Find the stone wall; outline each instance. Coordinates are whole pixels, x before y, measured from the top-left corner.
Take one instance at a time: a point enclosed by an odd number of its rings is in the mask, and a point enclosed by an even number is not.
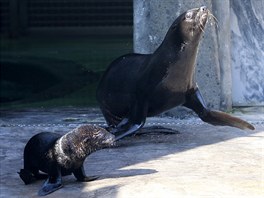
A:
[[[241,4],[247,9],[244,4],[250,6],[247,0],[242,1],[230,0],[220,0],[222,1],[207,0],[134,0],[134,51],[138,53],[152,53],[159,45],[162,41],[169,27],[172,23],[181,13],[193,8],[203,6],[203,5],[207,6],[218,19],[218,28],[209,21],[206,28],[203,38],[200,45],[197,61],[196,74],[196,78],[201,91],[207,103],[210,108],[228,110],[232,107],[233,98],[232,97],[232,88],[234,76],[232,76],[232,69],[234,62],[234,55],[232,45],[237,41],[231,40],[230,19],[232,9],[231,7],[235,6],[238,13],[243,15],[246,10],[241,9]],[[263,55],[263,42],[260,52],[257,56]],[[263,95],[263,89],[258,88],[257,93],[262,92]],[[255,80],[255,85],[261,82],[259,80]],[[236,56],[235,60],[240,60],[240,56]],[[258,6],[264,8],[263,3]],[[252,0],[256,2],[263,2],[256,0]],[[232,36],[234,34],[232,28]],[[259,97],[263,97],[261,93]],[[261,76],[264,76],[263,71]],[[241,48],[237,48],[236,49],[241,50]],[[238,3],[240,7],[236,5]]]
[[[235,0],[231,0],[231,33],[232,49],[231,53],[232,57],[233,85],[233,93],[232,91],[233,101],[234,105],[239,106],[264,106],[264,10],[264,0],[241,0],[239,1]]]

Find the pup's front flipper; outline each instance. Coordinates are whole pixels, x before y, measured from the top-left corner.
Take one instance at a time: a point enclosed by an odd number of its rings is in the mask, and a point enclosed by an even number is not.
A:
[[[85,175],[84,167],[82,165],[81,167],[77,169],[74,171],[73,172],[74,176],[78,179],[76,180],[82,182],[87,182],[95,180],[99,178],[99,176],[89,176],[89,177]]]
[[[61,178],[62,177],[54,178],[49,177],[45,182],[41,188],[38,193],[39,196],[44,196],[49,194],[61,188],[62,188]]]
[[[82,182],[88,182],[93,181],[99,178],[99,176],[86,176],[83,180]]]

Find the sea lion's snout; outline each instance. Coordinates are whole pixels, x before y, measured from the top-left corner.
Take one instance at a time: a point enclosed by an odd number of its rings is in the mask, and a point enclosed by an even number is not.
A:
[[[109,146],[114,146],[115,144],[115,140],[114,136],[107,136],[103,142],[105,144]]]
[[[114,146],[115,144],[115,136],[112,134],[108,132],[101,134],[102,135],[101,138],[102,142],[101,143],[105,146]]]
[[[202,19],[206,19],[208,15],[209,11],[207,7],[205,6],[203,6],[199,8],[197,15]]]
[[[106,147],[110,147],[115,145],[115,136],[103,128],[97,126],[87,125],[83,125],[75,129],[76,134],[75,135],[77,139],[81,139],[78,137],[82,137],[83,139],[84,145],[88,145],[88,147],[90,151],[94,149],[93,148],[97,150],[97,149]]]
[[[205,6],[201,6],[203,7],[198,8],[196,14],[195,21],[196,25],[198,28],[199,29],[203,31],[205,27],[206,22],[207,24],[208,14],[210,13],[209,9]]]

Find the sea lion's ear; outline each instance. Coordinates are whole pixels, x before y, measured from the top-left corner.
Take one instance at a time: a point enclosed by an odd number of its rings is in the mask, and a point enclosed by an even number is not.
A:
[[[83,143],[86,143],[90,141],[90,137],[85,137],[83,141],[85,142]]]

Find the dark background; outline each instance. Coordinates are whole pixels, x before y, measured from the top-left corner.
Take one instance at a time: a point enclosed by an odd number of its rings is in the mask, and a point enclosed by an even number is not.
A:
[[[102,0],[23,0],[0,0],[1,26],[0,63],[1,71],[0,96],[1,108],[47,107],[70,106],[96,106],[95,94],[95,90],[100,77],[110,62],[119,56],[133,51],[133,0],[116,0],[112,1]]]

